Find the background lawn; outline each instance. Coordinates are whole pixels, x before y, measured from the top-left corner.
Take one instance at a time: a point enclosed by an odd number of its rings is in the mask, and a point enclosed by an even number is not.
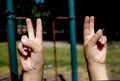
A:
[[[110,79],[118,79],[116,80],[120,79],[120,68],[119,70],[120,66],[120,42],[109,42],[108,45],[108,49],[106,63],[107,71]],[[70,47],[69,43],[64,42],[60,43],[62,42],[57,42],[56,45],[57,49],[56,47],[57,55],[57,68],[58,66],[57,70],[59,74],[62,74],[67,77],[69,76],[70,78],[71,74],[71,60],[70,51]],[[56,75],[55,74],[54,67],[53,69],[54,64],[54,60],[53,43],[51,42],[45,42],[43,43],[44,47],[45,59],[45,64],[44,77],[48,77]],[[0,75],[5,74],[6,74],[10,73],[9,64],[9,58],[8,47],[6,42],[1,42],[0,45]],[[78,71],[78,76],[80,76],[80,79],[83,80],[87,81],[88,79],[87,71],[86,69],[86,65],[84,57],[83,52],[82,44],[77,44],[77,55]],[[21,72],[21,67],[20,65],[18,55],[17,57],[18,61],[18,65],[19,73]],[[16,44],[17,46],[17,41]]]

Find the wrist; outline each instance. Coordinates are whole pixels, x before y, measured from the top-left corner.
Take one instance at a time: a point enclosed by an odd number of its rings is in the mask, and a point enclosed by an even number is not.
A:
[[[93,61],[87,61],[87,64],[90,66],[94,66],[101,67],[106,66],[105,62],[99,62],[95,61],[91,60]]]
[[[90,78],[92,81],[95,80],[108,80],[107,72],[106,69],[106,65],[105,64],[95,63],[88,63],[88,69]]]
[[[42,81],[43,77],[43,67],[39,69],[33,69],[29,71],[23,71],[23,81]]]
[[[100,69],[106,69],[106,65],[105,64],[97,63],[88,63],[88,68],[91,69],[97,70]]]

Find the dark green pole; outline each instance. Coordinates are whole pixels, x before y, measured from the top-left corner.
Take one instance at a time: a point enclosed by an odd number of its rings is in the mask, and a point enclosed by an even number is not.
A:
[[[70,24],[70,33],[71,47],[71,59],[72,73],[72,81],[77,81],[77,64],[76,51],[76,29],[75,16],[74,4],[74,0],[68,0],[69,10]]]
[[[17,59],[16,56],[17,58],[16,53],[16,48],[15,33],[15,27],[14,22],[15,18],[13,6],[13,0],[7,0],[7,16],[8,14],[7,18],[8,30],[8,38],[9,52],[10,66],[11,77],[11,81],[18,81],[18,72],[17,63]]]

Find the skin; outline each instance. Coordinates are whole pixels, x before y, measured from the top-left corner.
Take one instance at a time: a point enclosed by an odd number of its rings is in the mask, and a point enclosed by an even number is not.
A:
[[[84,53],[87,64],[88,72],[89,77],[91,81],[98,80],[108,80],[108,78],[105,65],[106,54],[107,48],[107,39],[105,35],[104,37],[102,30],[100,29],[95,33],[94,27],[94,23],[95,19],[94,16],[88,17],[90,16],[86,16],[84,22],[84,35],[83,33],[84,37],[83,35],[84,39]]]
[[[35,34],[34,31],[31,20],[28,18],[27,17],[26,21],[28,32],[28,37],[27,35],[23,35],[21,38],[21,40],[18,45],[18,50],[20,58],[20,60],[23,70],[23,81],[42,81],[43,77],[43,73],[44,59],[43,47],[42,34],[42,23],[40,19],[38,18],[36,22],[36,30]],[[99,29],[95,34],[94,27],[94,22],[95,20],[93,16],[89,17],[87,16],[85,17],[84,26],[84,35],[83,33],[84,41],[84,53],[87,65],[88,72],[90,80],[90,81],[99,80],[108,80],[108,78],[106,70],[105,63],[107,47],[107,40],[106,36],[103,35],[102,30]]]
[[[36,30],[35,34],[34,31],[32,23],[30,19],[28,18],[27,17],[26,21],[28,33],[28,37],[27,35],[23,35],[21,38],[21,40],[18,45],[18,50],[20,58],[20,60],[23,70],[23,81],[42,81],[43,77],[43,73],[44,59],[43,47],[42,34],[42,24],[41,19],[38,18],[36,22]]]

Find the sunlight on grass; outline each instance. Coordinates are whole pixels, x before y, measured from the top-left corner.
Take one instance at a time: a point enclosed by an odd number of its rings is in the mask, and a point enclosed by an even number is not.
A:
[[[5,66],[7,66],[8,68],[9,64],[9,59],[8,48],[8,44],[4,42],[2,43],[0,43],[0,67]]]
[[[0,66],[0,74],[3,74],[10,73],[10,69],[7,65],[7,68],[6,66],[2,66],[1,68]]]
[[[120,60],[120,46],[119,46],[120,44],[117,43],[117,45],[111,45],[111,43],[108,47],[107,57],[106,60],[107,69],[109,76],[113,79],[118,78],[120,77],[119,73],[120,75],[120,68],[119,70],[120,64],[119,66]],[[60,48],[62,47],[57,47],[56,49],[56,53],[57,65],[59,69],[58,68],[59,73],[63,72],[67,72],[65,74],[72,72],[71,71],[71,58],[70,47],[64,48],[65,47]],[[9,69],[9,59],[8,48],[8,44],[4,42],[0,43],[0,74],[8,73],[10,72]],[[83,50],[82,46],[78,48],[77,49],[77,57],[78,71],[78,75],[79,75],[84,78],[88,79],[88,77],[86,69],[86,65],[84,57]],[[45,66],[50,66],[48,65],[54,66],[54,51],[53,47],[44,47],[45,61]],[[46,69],[45,73],[46,75],[44,76],[50,75],[48,74],[53,74],[54,76],[54,68],[51,69],[53,70],[47,71]],[[19,57],[17,53],[18,67],[20,73],[21,69],[21,66],[19,61]]]

